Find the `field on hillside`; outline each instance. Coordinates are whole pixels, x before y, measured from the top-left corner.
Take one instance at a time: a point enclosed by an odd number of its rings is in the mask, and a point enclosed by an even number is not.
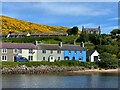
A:
[[[30,32],[31,33],[56,33],[61,32],[65,32],[69,29],[67,27],[55,26],[51,26],[39,24],[34,23],[21,20],[20,20],[13,18],[4,16],[0,16],[0,17],[2,21],[2,32],[0,33],[4,34],[8,34],[9,32],[20,33]]]
[[[46,36],[42,37],[31,37],[17,38],[2,38],[2,42],[11,42],[24,43],[34,43],[36,40],[40,42],[38,43],[49,44],[58,44],[59,42],[63,42],[65,44],[73,44],[74,40],[77,36],[78,35],[73,35],[75,36],[48,36],[44,37]]]

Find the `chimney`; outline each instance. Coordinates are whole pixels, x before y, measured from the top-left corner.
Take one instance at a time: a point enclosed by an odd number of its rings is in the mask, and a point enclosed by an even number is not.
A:
[[[84,42],[81,42],[81,47],[84,47]]]
[[[100,29],[100,26],[98,26],[98,29]]]
[[[82,32],[84,30],[84,26],[82,26]]]
[[[62,47],[62,42],[61,43],[60,41],[59,46]]]

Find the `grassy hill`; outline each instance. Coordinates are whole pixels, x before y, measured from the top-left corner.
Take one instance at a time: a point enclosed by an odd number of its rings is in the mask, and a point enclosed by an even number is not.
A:
[[[55,26],[50,26],[39,24],[28,22],[21,20],[20,20],[13,18],[5,16],[0,16],[0,17],[2,21],[2,33],[4,34],[8,34],[10,32],[22,33],[26,32],[37,33],[43,32],[44,33],[56,33],[61,32],[65,32],[70,28],[65,27]]]

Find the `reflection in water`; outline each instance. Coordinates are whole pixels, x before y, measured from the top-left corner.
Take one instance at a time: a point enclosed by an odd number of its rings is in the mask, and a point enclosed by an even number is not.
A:
[[[2,87],[5,88],[117,88],[118,86],[118,77],[117,75],[113,75],[109,74],[108,75],[104,74],[83,74],[81,75],[74,76],[66,75],[3,75],[2,78]]]

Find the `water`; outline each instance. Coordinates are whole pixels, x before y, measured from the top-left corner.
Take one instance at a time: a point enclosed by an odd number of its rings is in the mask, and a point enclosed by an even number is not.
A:
[[[118,86],[118,78],[120,78],[120,77],[119,77],[115,74],[116,75],[112,74],[81,74],[79,75],[2,75],[2,87],[5,88],[117,88]]]

